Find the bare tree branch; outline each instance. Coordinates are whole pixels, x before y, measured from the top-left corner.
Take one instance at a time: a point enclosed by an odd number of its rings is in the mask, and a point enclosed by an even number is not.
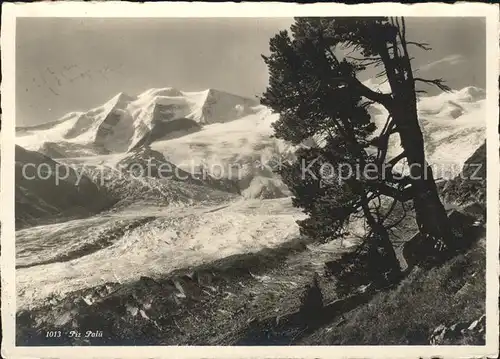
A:
[[[398,226],[406,217],[407,215],[407,211],[405,206],[403,202],[402,204],[403,214],[400,219],[391,224],[386,227],[387,229],[391,229]]]
[[[345,58],[357,61],[380,61],[382,60],[378,57],[370,57],[362,58],[351,56],[347,56],[346,54]]]
[[[374,192],[379,194],[377,195],[384,195],[388,197],[391,197],[401,202],[406,202],[412,198],[413,189],[411,186],[403,189],[399,189],[378,181],[372,181],[374,182],[369,184],[370,189],[374,189],[373,193]]]
[[[395,199],[393,199],[393,202],[392,202],[390,207],[387,212],[383,217],[381,220],[381,224],[383,224],[392,213],[396,206],[396,204],[399,202]]]
[[[406,157],[406,153],[404,151],[398,155],[390,160],[388,163],[391,167],[393,166],[402,159]]]
[[[406,27],[405,18],[403,17],[401,18],[402,24],[402,38],[404,39],[405,43],[406,44],[407,44],[406,37]]]
[[[435,79],[431,80],[420,78],[414,78],[414,81],[417,82],[422,82],[428,84],[433,85],[445,92],[451,92],[451,88],[445,84],[443,79]]]
[[[428,43],[422,43],[410,41],[409,42],[408,40],[407,45],[413,45],[418,47],[422,49],[427,51],[432,50],[432,49]]]

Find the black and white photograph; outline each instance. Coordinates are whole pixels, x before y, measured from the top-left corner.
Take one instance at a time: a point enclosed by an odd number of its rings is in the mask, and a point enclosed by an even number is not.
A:
[[[498,188],[485,185],[498,186],[498,65],[498,7],[483,4],[441,5],[441,12],[395,11],[350,11],[287,12],[280,16],[254,10],[255,15],[174,16],[165,10],[155,16],[98,14],[99,4],[85,4],[93,16],[66,15],[12,15],[15,34],[2,34],[2,56],[10,56],[15,70],[8,74],[2,57],[2,77],[13,85],[2,84],[2,157],[12,156],[2,163],[2,203],[15,211],[2,215],[2,262],[11,261],[12,279],[2,266],[2,290],[11,290],[2,297],[4,328],[9,300],[13,347],[45,348],[84,347],[218,347],[279,348],[293,356],[294,350],[354,346],[397,346],[416,356],[448,347],[464,353],[498,354]],[[10,36],[15,54],[5,55],[4,36]]]

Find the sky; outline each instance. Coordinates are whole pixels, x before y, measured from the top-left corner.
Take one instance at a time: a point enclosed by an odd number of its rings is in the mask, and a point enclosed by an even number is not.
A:
[[[71,111],[85,111],[102,104],[121,91],[134,96],[152,87],[172,87],[187,91],[196,91],[213,88],[253,98],[262,94],[267,86],[268,74],[261,55],[269,52],[269,39],[280,30],[288,29],[294,20],[289,18],[214,18],[186,19],[164,18],[160,19],[106,18],[21,18],[17,20],[16,43],[16,126],[33,125],[56,120]],[[413,67],[420,69],[419,77],[443,77],[451,88],[459,89],[470,85],[484,88],[486,76],[485,21],[479,18],[408,18],[407,23],[408,40],[428,42],[433,51],[412,49]],[[364,81],[374,74],[366,71]]]

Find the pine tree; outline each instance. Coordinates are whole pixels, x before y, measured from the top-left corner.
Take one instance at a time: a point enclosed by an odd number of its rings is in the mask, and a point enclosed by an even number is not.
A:
[[[436,85],[444,90],[448,90],[441,80],[426,80],[413,77],[407,45],[415,45],[428,50],[427,45],[406,41],[405,19],[371,18],[296,18],[290,33],[282,31],[270,40],[270,56],[262,56],[269,69],[270,80],[261,102],[281,115],[275,126],[276,137],[298,144],[311,137],[322,139],[323,145],[313,149],[306,149],[298,153],[299,160],[312,160],[319,157],[324,162],[349,165],[360,169],[356,175],[324,186],[325,180],[297,178],[300,164],[296,163],[282,170],[284,179],[294,192],[296,205],[302,207],[310,217],[300,224],[303,231],[333,238],[340,236],[350,216],[360,210],[386,253],[395,258],[387,233],[387,213],[374,215],[371,205],[375,200],[387,196],[394,199],[391,209],[399,202],[413,201],[419,230],[426,240],[430,257],[452,246],[453,237],[446,213],[439,198],[432,172],[425,159],[423,138],[417,115],[415,82],[420,81]],[[387,77],[391,90],[389,94],[373,91],[358,80],[357,75],[368,67],[382,67],[381,76]],[[389,114],[385,125],[376,139],[372,136],[375,129],[367,110],[373,102],[384,106]],[[389,138],[397,133],[401,138],[402,154],[387,160]],[[404,158],[407,162],[411,171],[405,177],[393,167]],[[341,58],[340,53],[348,47],[360,57],[348,55]],[[365,169],[376,167],[376,176],[365,176]],[[321,161],[317,161],[318,172]]]

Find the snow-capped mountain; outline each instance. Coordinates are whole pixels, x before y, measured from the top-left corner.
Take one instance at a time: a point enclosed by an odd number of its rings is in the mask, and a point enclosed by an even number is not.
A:
[[[457,91],[446,92],[435,96],[422,96],[417,104],[420,123],[424,138],[425,149],[428,162],[434,166],[435,178],[452,178],[460,172],[464,163],[484,142],[486,138],[486,125],[487,121],[486,106],[486,92],[480,88],[469,86]],[[388,112],[380,105],[373,105],[370,110],[371,116],[377,124],[377,128],[381,130],[387,119]],[[392,136],[389,144],[388,157],[397,156],[401,151],[399,136]],[[379,90],[378,86],[369,83],[374,90]]]
[[[151,89],[135,97],[120,93],[104,104],[86,112],[71,112],[54,122],[38,126],[17,128],[18,144],[28,149],[49,151],[53,154],[70,156],[124,152],[147,142],[153,141],[158,138],[171,138],[201,129],[199,125],[230,121],[260,111],[256,101],[211,89],[198,92],[185,92],[172,88]]]
[[[253,100],[211,89],[198,92],[185,92],[170,88],[148,90],[135,97],[120,93],[101,106],[82,113],[71,113],[52,123],[31,127],[17,128],[17,143],[24,148],[39,152],[65,162],[115,167],[132,153],[149,146],[171,163],[190,173],[196,173],[203,164],[210,169],[210,175],[219,179],[225,178],[238,180],[243,185],[240,189],[245,197],[278,197],[288,195],[287,189],[265,164],[277,153],[285,152],[288,147],[279,140],[271,138],[272,132],[271,124],[277,117]]]

